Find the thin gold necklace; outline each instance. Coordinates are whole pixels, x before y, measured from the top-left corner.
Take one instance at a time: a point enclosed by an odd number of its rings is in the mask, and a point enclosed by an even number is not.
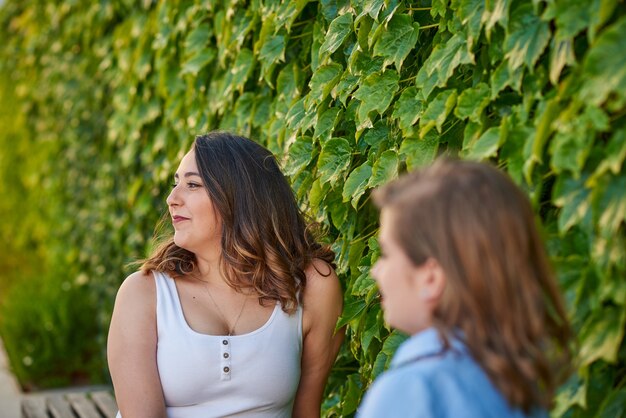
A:
[[[233,336],[237,325],[241,317],[248,299],[249,298],[245,297],[238,315],[232,327],[230,327],[229,323],[223,313],[219,306],[216,302],[211,293],[209,289],[206,281],[196,278],[198,281],[202,282],[203,286],[211,300],[223,322],[225,323],[228,329],[228,336]]]

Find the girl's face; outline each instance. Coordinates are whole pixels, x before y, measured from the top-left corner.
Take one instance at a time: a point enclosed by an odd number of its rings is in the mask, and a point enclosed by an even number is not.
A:
[[[195,160],[195,152],[192,150],[184,156],[175,175],[175,184],[166,200],[175,230],[174,239],[175,244],[197,255],[208,251],[212,253],[221,248],[221,218],[215,210],[213,203],[204,185]]]
[[[437,265],[430,259],[418,267],[412,262],[398,242],[392,232],[394,214],[388,209],[382,208],[379,241],[381,249],[381,255],[373,267],[371,273],[378,285],[381,296],[385,320],[390,325],[408,334],[414,334],[432,325],[434,305],[433,296],[438,296],[436,293],[437,289],[433,287],[433,275]]]

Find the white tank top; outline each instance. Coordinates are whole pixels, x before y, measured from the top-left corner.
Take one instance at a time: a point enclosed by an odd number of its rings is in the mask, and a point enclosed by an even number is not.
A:
[[[157,364],[164,395],[168,418],[250,417],[291,417],[295,395],[299,384],[302,346],[302,308],[298,307],[296,314],[287,315],[277,303],[267,322],[256,330],[246,334],[231,336],[221,336],[201,334],[191,329],[184,317],[174,279],[163,273],[154,272],[157,294]]]

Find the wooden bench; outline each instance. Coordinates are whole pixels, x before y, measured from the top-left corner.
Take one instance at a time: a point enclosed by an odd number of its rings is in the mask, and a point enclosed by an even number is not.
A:
[[[94,392],[79,392],[26,398],[22,400],[21,408],[23,418],[115,418],[118,408],[115,400],[109,391],[96,391]]]

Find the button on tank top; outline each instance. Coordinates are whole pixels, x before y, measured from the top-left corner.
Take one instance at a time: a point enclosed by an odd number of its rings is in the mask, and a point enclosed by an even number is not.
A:
[[[158,333],[157,364],[169,418],[200,418],[233,416],[258,417],[290,417],[297,388],[299,383],[302,345],[302,308],[298,307],[296,313],[288,316],[277,303],[267,322],[256,330],[246,334],[231,336],[206,335],[194,331],[185,320],[174,279],[163,273],[154,272],[157,292],[157,329]]]

